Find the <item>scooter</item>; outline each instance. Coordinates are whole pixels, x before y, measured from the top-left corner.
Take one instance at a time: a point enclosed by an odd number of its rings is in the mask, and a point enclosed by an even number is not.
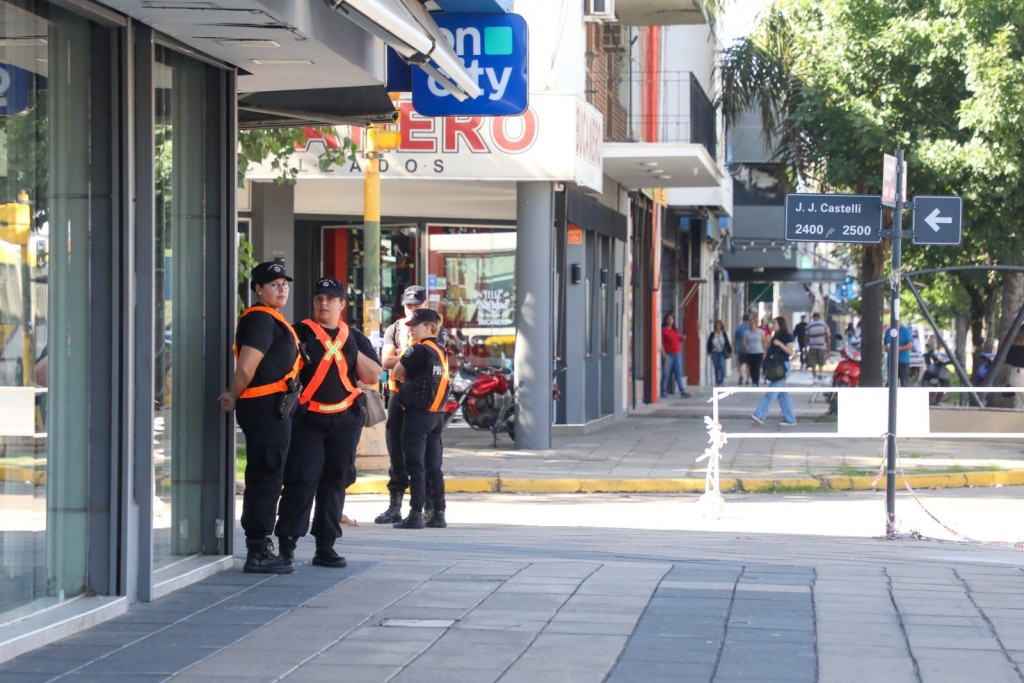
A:
[[[840,351],[841,359],[833,372],[832,387],[858,387],[861,371],[861,353],[859,349],[852,346],[848,346]],[[828,414],[833,414],[837,413],[838,397],[838,392],[830,392],[827,396],[829,405]]]
[[[949,368],[951,361],[948,355],[940,351],[929,351],[924,354],[926,365],[922,373],[921,382],[921,387],[944,388],[950,386],[952,373]],[[929,405],[936,405],[945,399],[947,394],[943,392],[931,392],[929,396]]]

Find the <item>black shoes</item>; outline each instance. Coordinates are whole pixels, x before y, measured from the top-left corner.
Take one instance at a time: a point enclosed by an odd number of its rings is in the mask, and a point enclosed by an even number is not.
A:
[[[425,527],[436,528],[446,528],[445,512],[435,510],[431,516],[431,518],[425,522]]]
[[[332,546],[325,546],[318,545],[312,561],[312,565],[333,568],[343,568],[347,566],[345,558],[338,555]]]
[[[394,528],[415,529],[423,529],[425,525],[422,512],[413,510],[410,510],[409,515],[404,519],[397,523],[392,524]]]
[[[377,524],[397,523],[402,521],[401,509],[404,493],[400,492],[391,492],[389,506],[386,511],[377,516],[374,521]]]
[[[260,573],[289,574],[295,571],[294,560],[290,557],[281,557],[274,553],[274,547],[271,539],[267,538],[259,541],[247,541],[247,557],[243,569],[244,573]]]

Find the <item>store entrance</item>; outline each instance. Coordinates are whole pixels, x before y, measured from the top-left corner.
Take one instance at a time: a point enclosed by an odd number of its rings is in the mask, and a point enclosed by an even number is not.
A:
[[[417,231],[416,226],[381,226],[381,263],[380,270],[381,284],[382,330],[403,314],[403,309],[400,303],[402,293],[407,286],[418,284],[416,265],[418,249]],[[334,273],[336,277],[345,277],[348,286],[349,304],[347,310],[347,324],[362,329],[364,301],[364,232],[361,226],[328,226],[323,229],[323,273]],[[371,339],[373,330],[362,330]]]

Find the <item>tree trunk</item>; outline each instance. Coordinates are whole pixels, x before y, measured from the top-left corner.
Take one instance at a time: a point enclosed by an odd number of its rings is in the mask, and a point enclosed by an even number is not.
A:
[[[882,386],[882,329],[885,323],[882,319],[884,314],[884,302],[890,291],[888,285],[884,284],[861,288],[862,302],[861,315],[862,321],[861,344],[862,357],[860,382],[861,386],[876,387]],[[863,284],[884,277],[886,249],[882,243],[878,245],[863,245],[860,277]]]
[[[959,314],[954,320],[954,353],[963,366],[966,354],[966,343],[968,331],[968,319]],[[941,350],[941,346],[937,344],[936,348]]]
[[[1009,328],[1014,321],[1020,309],[1024,304],[1024,273],[1006,272],[1003,281],[1001,314],[998,337],[1001,342],[1007,335]]]

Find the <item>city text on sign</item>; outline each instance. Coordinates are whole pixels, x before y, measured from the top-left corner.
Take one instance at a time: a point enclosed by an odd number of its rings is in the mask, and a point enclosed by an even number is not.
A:
[[[803,194],[787,194],[785,204],[785,237],[787,241],[867,243],[877,243],[881,241],[882,210],[881,198],[877,195]]]
[[[421,69],[414,69],[412,76],[412,103],[417,112],[426,116],[513,116],[523,113],[528,106],[527,43],[527,24],[521,16],[514,14],[454,14],[442,13],[433,15],[438,26],[477,84],[484,91],[481,96],[460,102],[447,90]]]

